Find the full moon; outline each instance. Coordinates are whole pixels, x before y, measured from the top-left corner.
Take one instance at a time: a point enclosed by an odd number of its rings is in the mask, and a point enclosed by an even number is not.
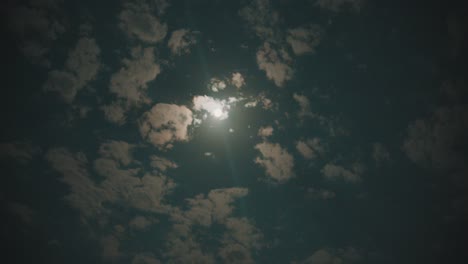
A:
[[[223,111],[222,110],[218,108],[219,109],[215,109],[213,113],[213,116],[217,118],[221,117],[223,115]]]

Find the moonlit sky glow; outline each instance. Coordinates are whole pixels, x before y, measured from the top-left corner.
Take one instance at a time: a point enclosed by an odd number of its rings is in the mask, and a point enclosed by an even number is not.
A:
[[[2,263],[57,263],[177,264],[194,263],[249,264],[260,263],[283,264],[410,264],[468,263],[468,225],[468,1],[446,0],[404,1],[354,0],[126,0],[104,1],[12,0],[3,3],[2,68],[0,155],[0,184]]]

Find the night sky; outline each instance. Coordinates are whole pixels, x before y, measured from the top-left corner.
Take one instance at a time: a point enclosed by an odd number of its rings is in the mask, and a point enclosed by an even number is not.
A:
[[[10,0],[2,4],[2,76],[0,152],[0,228],[3,263],[292,263],[327,264],[368,263],[468,263],[468,5],[465,1],[291,0],[120,0],[116,1]]]

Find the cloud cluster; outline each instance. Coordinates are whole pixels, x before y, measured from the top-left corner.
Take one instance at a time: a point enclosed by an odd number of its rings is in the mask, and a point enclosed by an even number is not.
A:
[[[353,263],[360,263],[363,259],[362,255],[354,247],[348,247],[343,249],[338,249],[322,248],[317,250],[310,256],[306,260],[299,262],[302,264],[330,264]]]
[[[214,92],[218,92],[225,89],[227,87],[226,83],[222,80],[220,80],[216,78],[211,78],[209,83],[208,86],[209,89]]]
[[[298,117],[302,120],[307,117],[314,117],[317,116],[313,113],[312,112],[310,106],[310,102],[308,98],[306,96],[297,94],[298,93],[294,93],[293,96],[294,100],[298,103],[300,107],[300,111],[298,113]]]
[[[173,104],[168,104],[160,103],[153,106],[151,110],[143,114],[139,121],[139,128],[141,136],[146,140],[155,146],[160,149],[169,149],[173,147],[173,143],[177,141],[188,141],[188,126],[192,124],[193,119],[191,110],[186,107]]]
[[[372,157],[376,163],[378,165],[390,161],[390,154],[385,146],[381,143],[374,143],[373,146]]]
[[[268,126],[264,127],[260,127],[258,132],[258,136],[263,137],[261,138],[266,138],[272,136],[274,130],[272,126]]]
[[[178,167],[178,166],[176,163],[165,158],[154,155],[150,156],[150,166],[162,172],[164,172],[168,169],[174,169]]]
[[[22,163],[26,163],[32,160],[34,155],[40,152],[39,148],[34,146],[27,142],[19,141],[14,141],[12,142],[4,142],[0,143],[0,159],[9,158],[16,160]]]
[[[67,61],[66,61],[64,70],[53,70],[49,72],[47,80],[43,87],[43,91],[50,91],[57,92],[65,102],[72,103],[78,92],[90,81],[94,80],[100,68],[100,61],[99,57],[100,53],[100,49],[97,45],[95,40],[87,37],[82,37],[78,42],[75,48],[69,53]]]
[[[277,143],[262,142],[256,145],[255,149],[261,152],[261,157],[258,157],[254,160],[256,164],[258,164],[265,168],[266,174],[270,177],[275,181],[279,183],[283,183],[290,179],[290,178],[294,177],[293,166],[294,168],[294,160],[292,155],[285,149],[284,149]]]
[[[121,29],[131,37],[135,37],[141,41],[153,44],[160,42],[164,39],[167,33],[167,24],[160,22],[159,18],[153,15],[154,11],[149,5],[141,1],[133,3],[128,1],[124,6],[124,8],[119,15],[120,22],[119,25]]]
[[[190,30],[186,29],[179,29],[172,32],[170,37],[168,41],[168,46],[170,49],[172,54],[175,55],[181,55],[190,53],[190,47],[195,44],[196,44],[196,39],[194,35]]]

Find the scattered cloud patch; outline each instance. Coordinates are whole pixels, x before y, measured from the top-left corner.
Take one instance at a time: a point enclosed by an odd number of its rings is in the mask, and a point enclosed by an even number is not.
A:
[[[300,107],[300,111],[298,113],[298,117],[301,119],[303,119],[307,117],[313,117],[317,116],[313,113],[312,112],[310,106],[310,102],[308,98],[306,96],[297,94],[298,93],[294,93],[293,96],[294,100],[298,103]]]
[[[332,190],[318,189],[312,188],[308,188],[307,191],[306,197],[309,197],[313,199],[322,200],[330,200],[335,198],[336,196],[335,192],[331,191]]]
[[[167,24],[160,22],[159,18],[153,15],[154,12],[151,7],[144,2],[140,1],[134,3],[130,2],[124,3],[124,8],[119,15],[120,22],[119,26],[128,36],[135,37],[141,41],[153,44],[160,42],[164,39],[167,33]]]
[[[194,35],[190,30],[186,29],[180,29],[172,32],[168,42],[168,46],[170,49],[172,54],[174,55],[178,55],[189,54],[190,52],[190,47],[195,44],[196,44],[196,39]]]
[[[373,146],[372,157],[378,166],[379,165],[383,163],[391,161],[390,160],[390,154],[385,146],[381,143],[374,143]]]
[[[272,126],[267,126],[265,127],[260,127],[259,131],[258,132],[258,136],[263,137],[261,138],[266,138],[272,136],[274,130]]]
[[[43,87],[43,91],[50,91],[57,92],[65,102],[72,103],[78,92],[90,81],[94,80],[100,68],[100,49],[97,45],[95,40],[87,37],[82,37],[78,42],[75,48],[69,53],[67,61],[66,61],[64,70],[53,70],[49,72],[47,80]]]
[[[309,160],[317,158],[317,156],[323,155],[325,152],[325,146],[321,139],[316,137],[314,138],[305,140],[301,140],[297,141],[296,146],[296,148],[298,151],[304,158]]]
[[[193,101],[193,110],[196,112],[207,112],[213,117],[217,119],[222,120],[227,119],[229,115],[229,111],[232,105],[242,99],[231,97],[226,100],[215,99],[214,97],[206,96],[195,96],[192,101]]]
[[[277,143],[262,142],[262,143],[256,145],[255,149],[261,152],[261,157],[258,157],[254,160],[256,164],[258,164],[265,168],[266,174],[274,180],[279,183],[283,183],[290,179],[290,178],[294,177],[293,166],[294,168],[294,160],[292,155],[285,149],[284,149]]]
[[[151,167],[152,167],[159,170],[159,171],[164,172],[168,169],[174,169],[178,167],[178,166],[176,163],[165,158],[154,155],[153,155],[149,157],[151,161],[150,163]]]
[[[0,143],[0,158],[2,159],[6,158],[10,158],[18,161],[24,164],[32,160],[34,156],[40,152],[39,148],[30,144],[31,143],[20,141],[15,141],[11,142],[6,142]]]
[[[282,87],[285,83],[285,82],[292,79],[294,71],[291,66],[292,59],[289,55],[285,49],[281,48],[278,50],[274,49],[269,42],[265,42],[263,46],[257,51],[256,55],[256,59],[259,69],[263,70],[266,74],[268,79],[273,81],[277,87]]]
[[[339,12],[343,10],[344,9],[349,9],[358,12],[361,10],[364,0],[317,0],[315,4],[321,8],[334,12]]]
[[[158,148],[163,150],[172,148],[175,141],[189,141],[188,130],[188,126],[192,124],[193,119],[191,110],[186,107],[173,104],[167,104],[161,103],[155,105],[151,110],[143,114],[139,121],[139,128],[141,136],[146,140]]]
[[[232,74],[231,80],[231,84],[235,86],[238,89],[245,85],[245,80],[241,73],[237,72],[236,72]]]
[[[322,31],[320,27],[316,25],[307,25],[309,26],[300,27],[293,29],[288,29],[288,35],[286,41],[291,47],[295,55],[302,55],[307,53],[311,53],[315,52],[315,47],[318,46],[321,40]]]
[[[214,92],[218,92],[225,89],[227,87],[226,83],[222,80],[216,79],[218,78],[212,78],[209,83],[208,86],[209,89]]]
[[[346,169],[343,167],[332,163],[328,163],[322,168],[321,172],[326,179],[333,180],[343,180],[347,182],[359,182],[361,179],[360,174],[362,173],[362,169],[363,168],[358,165],[352,167],[354,168],[351,170]]]

